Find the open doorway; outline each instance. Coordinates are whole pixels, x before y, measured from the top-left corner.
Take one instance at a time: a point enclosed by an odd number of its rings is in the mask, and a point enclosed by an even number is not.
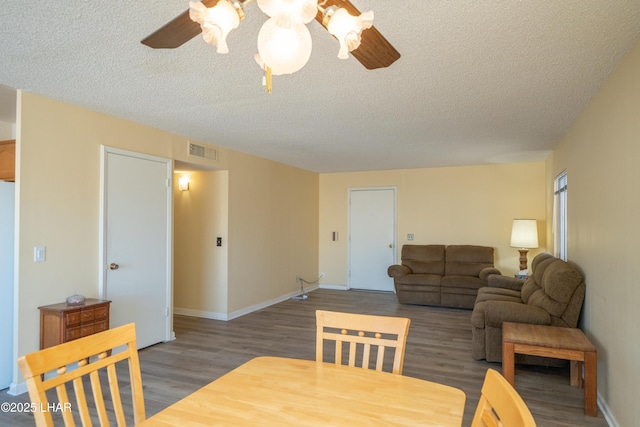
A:
[[[229,173],[225,170],[209,170],[195,169],[192,165],[176,161],[174,176],[174,313],[192,316],[222,320],[228,320],[228,262],[230,238],[228,230],[229,202]],[[180,185],[181,179],[183,183],[182,189]]]

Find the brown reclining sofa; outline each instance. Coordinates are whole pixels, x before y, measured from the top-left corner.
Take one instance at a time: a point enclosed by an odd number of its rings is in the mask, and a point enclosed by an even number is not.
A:
[[[472,309],[476,299],[478,289],[487,286],[487,277],[492,274],[502,274],[499,270],[494,267],[494,251],[492,247],[465,245],[403,245],[401,256],[402,265],[391,265],[388,269],[388,275],[393,278],[397,297],[400,303],[407,304],[428,305]]]

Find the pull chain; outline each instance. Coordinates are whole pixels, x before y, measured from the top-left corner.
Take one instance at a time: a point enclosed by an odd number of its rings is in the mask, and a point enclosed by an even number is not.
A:
[[[267,94],[271,94],[272,92],[272,72],[271,68],[265,65],[265,76],[263,76],[263,83],[262,81],[263,86],[265,86]]]

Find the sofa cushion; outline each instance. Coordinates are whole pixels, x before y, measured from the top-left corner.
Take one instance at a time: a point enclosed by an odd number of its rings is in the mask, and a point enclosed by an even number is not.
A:
[[[443,275],[445,270],[445,245],[404,245],[402,249],[402,263],[410,268],[414,274],[426,274]]]
[[[509,322],[548,325],[552,322],[548,312],[541,308],[522,304],[505,301],[486,301],[484,308],[484,319],[486,327],[490,326],[492,327],[501,328],[503,322]]]
[[[545,310],[552,316],[557,317],[561,317],[567,308],[569,302],[576,289],[582,282],[582,277],[573,267],[564,261],[553,257],[542,260],[538,262],[535,270],[533,276],[528,279],[523,286],[522,291],[522,300],[527,304],[539,307]]]
[[[542,284],[543,280],[544,272],[546,271],[547,267],[560,260],[557,258],[552,257],[550,258],[546,258],[539,261],[533,271],[533,280],[538,284]],[[536,255],[535,259],[539,258]],[[530,277],[528,280],[532,278]]]
[[[581,274],[570,265],[562,260],[558,260],[547,267],[544,272],[542,282],[545,293],[554,300],[563,303],[567,303],[582,280]]]
[[[567,303],[563,303],[555,300],[551,298],[540,288],[539,290],[533,293],[529,299],[527,305],[532,306],[538,307],[543,309],[551,315],[557,317],[561,317],[567,307]]]
[[[476,300],[476,304],[480,302],[489,301],[509,301],[518,303],[522,303],[521,298],[520,291],[498,288],[484,287],[480,289],[479,288]]]
[[[451,245],[446,248],[445,258],[446,262],[444,275],[449,276],[473,276],[478,277],[482,269],[489,267],[493,267],[494,260],[493,255],[494,251],[492,247],[477,246],[471,245]]]
[[[527,305],[529,302],[529,298],[537,291],[541,288],[543,277],[547,267],[560,260],[547,253],[540,253],[534,257],[532,263],[533,273],[525,282],[522,287],[521,292],[522,301]]]
[[[438,275],[426,274],[412,274],[394,278],[397,284],[407,285],[428,286],[435,286],[439,290],[441,283],[442,276]]]
[[[474,295],[477,291],[477,290],[485,286],[486,286],[486,282],[482,280],[477,277],[469,276],[442,276],[441,283],[442,288],[442,292],[449,292],[447,293],[455,292],[454,289],[468,289],[473,290]]]
[[[537,284],[533,276],[527,279],[522,287],[521,292],[521,298],[523,303],[527,304],[532,294],[542,288]]]

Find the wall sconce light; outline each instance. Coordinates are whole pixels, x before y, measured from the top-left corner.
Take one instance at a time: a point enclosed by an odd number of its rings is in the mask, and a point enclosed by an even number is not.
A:
[[[179,190],[184,191],[189,191],[189,177],[187,176],[183,176],[181,177],[180,177],[178,182],[179,186]]]
[[[528,249],[538,248],[538,238],[537,223],[535,219],[514,219],[513,221],[510,246],[518,249],[520,254],[520,263],[519,267],[521,271],[520,274],[527,274],[527,255]]]

